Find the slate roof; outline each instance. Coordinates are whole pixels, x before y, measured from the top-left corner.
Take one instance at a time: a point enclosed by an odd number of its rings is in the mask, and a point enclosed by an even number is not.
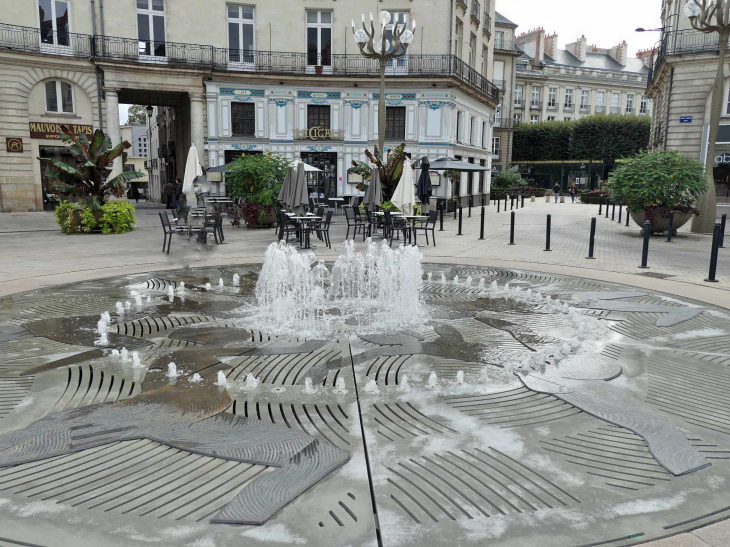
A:
[[[518,25],[515,23],[511,21],[498,12],[495,11],[495,23],[496,25],[517,27]]]
[[[624,67],[607,54],[599,53],[587,53],[585,61],[581,61],[571,53],[563,49],[557,49],[555,58],[552,58],[546,54],[543,55],[542,64],[599,70],[644,74],[648,73],[649,69],[644,64],[642,60],[637,58],[628,58],[627,62],[627,66]],[[528,48],[520,57],[520,59],[531,61],[534,56],[534,51],[532,55]]]

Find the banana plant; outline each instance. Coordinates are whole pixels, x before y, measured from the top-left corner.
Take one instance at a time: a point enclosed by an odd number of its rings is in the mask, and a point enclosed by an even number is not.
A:
[[[136,171],[125,171],[109,179],[112,162],[132,146],[127,140],[113,147],[110,137],[97,128],[90,141],[85,134],[75,134],[68,125],[62,125],[60,136],[75,159],[76,167],[62,161],[50,158],[37,158],[42,162],[50,166],[51,170],[45,175],[58,184],[54,188],[59,194],[69,197],[74,201],[85,201],[87,206],[93,210],[100,209],[110,194],[121,196],[126,182],[143,177],[143,173]]]
[[[401,176],[405,160],[407,157],[404,151],[405,147],[404,143],[390,150],[384,163],[379,150],[376,146],[373,153],[366,149],[365,153],[370,162],[377,166],[379,170],[383,201],[389,200],[396,188]]]

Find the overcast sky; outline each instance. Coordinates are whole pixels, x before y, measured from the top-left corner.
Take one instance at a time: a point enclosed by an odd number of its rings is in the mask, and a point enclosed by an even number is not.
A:
[[[628,43],[630,56],[634,57],[638,50],[651,48],[660,37],[660,32],[636,33],[635,28],[657,28],[661,26],[661,0],[611,0],[610,2],[595,0],[497,0],[496,7],[497,11],[518,25],[517,34],[542,26],[548,34],[557,32],[559,48],[585,35],[589,45],[607,48],[618,44],[624,40]]]
[[[518,25],[517,32],[520,33],[541,26],[549,33],[558,32],[559,47],[574,41],[582,35],[586,36],[588,43],[607,48],[626,40],[629,47],[629,54],[632,58],[638,50],[651,48],[661,36],[659,32],[636,33],[635,28],[657,28],[661,26],[661,0],[612,0],[608,2],[597,0],[497,0],[497,11]],[[126,123],[128,105],[119,105],[121,124]]]

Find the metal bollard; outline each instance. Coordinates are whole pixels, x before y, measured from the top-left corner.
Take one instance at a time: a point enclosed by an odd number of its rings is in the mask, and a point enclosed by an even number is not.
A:
[[[484,240],[484,235],[485,215],[485,207],[482,201],[481,211],[481,215],[480,236],[479,240]]]
[[[596,217],[592,217],[591,222],[590,234],[589,245],[589,255],[585,258],[590,259],[594,259],[594,245],[596,226]]]
[[[669,225],[667,238],[666,242],[671,242],[672,240],[673,230],[674,210],[672,210],[671,212],[670,210],[669,221]]]
[[[605,218],[608,218],[609,212],[610,198],[607,197],[606,200],[606,207]]]
[[[440,209],[440,227],[439,231],[444,231],[443,225],[444,217],[444,208]]]
[[[599,210],[598,215],[599,217],[603,215],[602,214],[603,201],[599,196]]]
[[[456,206],[455,204],[454,213],[454,220],[456,220],[457,216],[457,211]]]
[[[629,205],[627,202],[626,211],[626,222],[625,226],[628,227],[629,225],[629,221],[630,217],[629,212]]]
[[[612,210],[611,219],[612,221],[615,220],[615,213],[616,205],[614,202],[612,205]]]
[[[525,198],[524,193],[521,198],[521,207],[524,208],[524,204]]]
[[[510,198],[510,210],[513,210],[514,206],[514,195],[511,195]]]
[[[515,213],[513,210],[511,213],[510,235],[510,241],[509,245],[515,245],[514,241],[515,221]]]
[[[462,205],[459,205],[458,216],[458,234],[456,235],[462,235],[462,225],[463,209]]]
[[[649,268],[647,264],[648,260],[649,239],[651,232],[651,225],[650,221],[646,220],[644,224],[644,229],[642,255],[642,260],[641,264],[638,268],[645,269]]]
[[[471,218],[471,212],[473,197],[471,196],[469,197],[468,210],[468,217]]]
[[[543,251],[551,251],[550,247],[551,233],[551,215],[547,213],[546,235],[546,247]]]
[[[501,201],[501,199],[497,199],[496,201],[495,199],[497,206],[497,213],[501,212],[500,211]]]
[[[717,262],[719,246],[722,233],[722,223],[716,222],[714,227],[712,244],[710,265],[708,278],[704,280],[707,282],[717,282],[716,275]]]
[[[504,209],[506,212],[507,208],[507,204],[508,196],[509,195],[505,194],[505,202]]]
[[[723,213],[721,217],[721,229],[719,243],[719,248],[724,248],[724,237],[725,233],[726,219],[727,215]]]
[[[621,223],[622,221],[622,217],[623,203],[620,203],[619,206],[619,210],[618,223]]]

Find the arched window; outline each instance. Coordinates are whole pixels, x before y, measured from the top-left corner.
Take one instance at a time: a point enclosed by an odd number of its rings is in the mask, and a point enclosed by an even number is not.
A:
[[[53,80],[45,82],[46,113],[57,113],[72,114],[75,112],[74,107],[74,96],[73,85],[64,81]]]

